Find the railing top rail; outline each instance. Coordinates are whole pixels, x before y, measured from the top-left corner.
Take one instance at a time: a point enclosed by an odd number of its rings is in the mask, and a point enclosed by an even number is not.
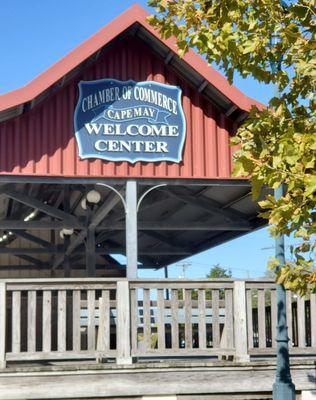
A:
[[[87,284],[92,283],[96,284],[101,283],[114,283],[118,281],[127,280],[124,278],[19,278],[13,279],[0,279],[0,283],[29,284],[41,283],[46,284],[44,283],[53,284],[63,284],[72,283],[76,284],[80,283]]]
[[[128,280],[125,278],[28,278],[26,279],[0,279],[0,283],[5,283],[8,290],[41,290],[45,289],[49,290],[66,289],[99,289],[103,287],[110,289],[116,288],[117,282],[124,281],[128,281],[132,289],[140,288],[155,289],[233,289],[235,281],[244,281],[241,279],[223,278],[215,279],[175,279],[171,278],[165,279],[138,279]],[[246,289],[270,289],[275,288],[275,282],[270,279],[247,279],[245,282]]]
[[[236,279],[229,278],[203,279],[196,278],[192,279],[174,278],[163,278],[159,279],[155,278],[148,278],[142,279],[138,278],[140,279],[133,279],[129,281],[132,283],[183,283],[200,283],[198,282],[204,283],[217,282],[222,283],[220,282],[227,283],[233,283]]]
[[[171,278],[164,278],[160,279],[152,278],[140,278],[136,279],[129,280],[129,282],[134,283],[174,283],[172,282],[181,283],[210,283],[214,282],[221,283],[232,283],[236,281],[244,281],[248,284],[255,283],[269,283],[273,284],[276,282],[272,279],[259,278],[249,278],[245,279],[233,278],[193,279]],[[87,278],[81,277],[83,278],[18,278],[0,279],[0,283],[36,283],[40,282],[45,283],[92,283],[126,281],[128,278],[113,277],[115,278]]]
[[[246,281],[245,283],[246,289],[275,289],[276,287],[276,282],[272,280],[255,280],[251,281]]]

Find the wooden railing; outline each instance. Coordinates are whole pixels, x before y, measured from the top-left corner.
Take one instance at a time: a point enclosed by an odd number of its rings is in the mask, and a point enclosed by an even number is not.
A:
[[[276,346],[277,297],[276,296],[276,287],[274,283],[269,282],[250,281],[246,283],[247,320],[248,340],[248,344],[249,354],[256,354],[273,353]],[[288,291],[286,293],[286,309],[290,354],[316,353],[316,294],[310,294],[304,297],[298,296]]]
[[[77,359],[102,359],[115,358],[117,363],[131,363],[133,358],[151,357],[233,356],[237,360],[247,361],[250,355],[275,354],[277,305],[275,284],[271,281],[195,280],[136,280],[95,278],[91,279],[48,279],[0,280],[0,367],[4,367],[8,361]],[[316,294],[301,298],[288,292],[286,309],[289,329],[291,353],[316,353]]]
[[[215,354],[234,354],[233,325],[233,282],[200,282],[180,281],[176,282],[158,281],[142,281],[138,282],[131,282],[130,286],[131,300],[131,322],[132,356],[145,356],[150,354],[154,356],[208,355]]]
[[[116,309],[116,294],[117,282],[108,280],[104,282],[100,281],[64,280],[59,279],[51,280],[13,280],[2,283],[2,301],[5,300],[5,310],[2,305],[1,322],[1,338],[5,332],[5,361],[17,360],[70,359],[85,358],[112,357],[116,356],[115,344],[111,346],[111,342],[115,341],[115,324],[110,324],[111,315]],[[4,333],[3,326],[7,327]]]

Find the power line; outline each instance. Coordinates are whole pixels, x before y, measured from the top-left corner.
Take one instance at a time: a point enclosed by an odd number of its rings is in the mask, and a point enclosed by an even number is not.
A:
[[[192,266],[192,263],[190,262],[183,262],[181,263],[177,263],[176,265],[177,267],[182,269],[182,273],[181,278],[184,279],[186,278],[186,271],[188,268],[188,267]]]

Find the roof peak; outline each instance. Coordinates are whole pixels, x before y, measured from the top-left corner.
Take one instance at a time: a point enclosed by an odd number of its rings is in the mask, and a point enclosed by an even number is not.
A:
[[[18,89],[9,92],[5,94],[0,95],[0,121],[7,119],[20,114],[23,110],[25,104],[33,101],[40,95],[63,78],[82,63],[133,25],[137,23],[158,41],[178,56],[176,42],[174,36],[166,40],[161,38],[158,31],[151,27],[146,19],[150,15],[140,4],[136,3],[119,15],[57,62],[26,85]],[[227,80],[217,71],[208,65],[206,61],[192,50],[190,50],[181,60],[198,73],[204,79],[205,83],[210,85],[228,99],[231,103],[244,112],[248,112],[252,105],[256,105],[262,109],[262,104],[246,96],[237,88],[229,84]],[[15,108],[19,108],[19,113],[9,113],[6,111]]]

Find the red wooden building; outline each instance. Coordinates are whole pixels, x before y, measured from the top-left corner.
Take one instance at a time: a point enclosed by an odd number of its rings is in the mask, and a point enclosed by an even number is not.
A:
[[[148,24],[146,11],[136,4],[26,86],[0,96],[0,399],[89,398],[167,399],[172,400],[270,398],[275,366],[271,361],[260,363],[249,359],[253,356],[274,355],[276,350],[277,297],[275,282],[267,280],[235,280],[137,279],[137,269],[158,269],[257,229],[266,223],[258,217],[259,205],[252,201],[249,180],[232,177],[232,156],[235,149],[230,146],[230,138],[247,116],[252,105],[264,106],[244,95],[191,50],[180,59],[173,38],[164,41]],[[316,354],[316,293],[303,299],[287,292],[286,309],[292,354]],[[314,389],[314,362],[300,360],[292,368],[298,391]],[[228,361],[215,364],[209,357],[234,357],[235,363]],[[99,361],[111,360],[109,364],[91,363],[93,359]],[[152,356],[160,361],[146,363]]]
[[[135,277],[137,268],[160,268],[257,228],[264,223],[257,217],[258,207],[251,199],[248,179],[238,179],[231,177],[233,149],[228,141],[245,118],[252,105],[263,106],[234,88],[216,71],[191,50],[182,59],[178,56],[174,39],[162,40],[146,21],[147,13],[140,7],[135,5],[110,23],[26,86],[0,97],[0,200],[1,204],[0,237],[0,275],[5,276],[50,276],[52,271],[58,275],[75,275],[125,275],[125,265],[120,265],[111,254],[127,254],[128,275]],[[182,91],[181,102],[185,116],[186,134],[181,161],[140,162],[112,161],[95,158],[83,159],[79,157],[74,128],[74,110],[79,97],[78,82],[100,79],[142,82],[150,81],[180,87]],[[86,203],[86,197],[96,195],[98,202]]]

